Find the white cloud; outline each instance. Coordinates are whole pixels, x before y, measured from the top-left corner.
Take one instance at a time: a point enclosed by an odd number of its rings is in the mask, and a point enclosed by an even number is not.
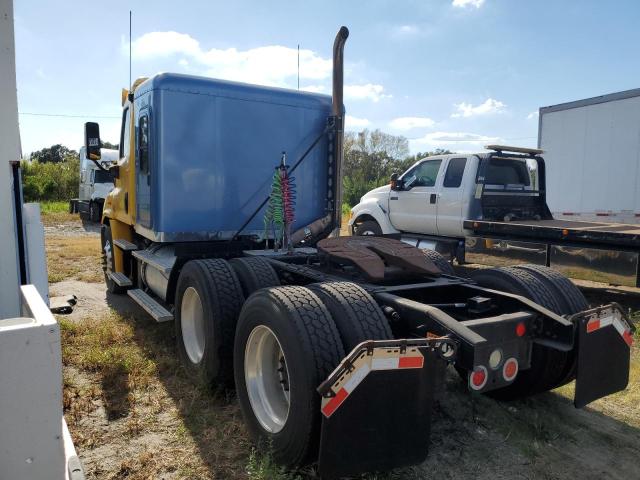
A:
[[[397,27],[394,32],[397,35],[415,35],[419,33],[420,31],[418,27],[414,25],[403,25],[398,27]]]
[[[327,93],[327,88],[323,85],[309,85],[307,86],[302,86],[301,85],[300,90],[309,92],[314,93]]]
[[[346,114],[345,125],[345,129],[354,128],[365,128],[371,125],[371,123],[368,119],[355,117]]]
[[[410,140],[410,146],[412,151],[421,151],[439,148],[445,148],[460,153],[482,151],[485,144],[499,142],[500,138],[464,132],[431,132],[422,137]]]
[[[410,130],[416,128],[426,128],[434,126],[435,122],[431,119],[427,117],[400,117],[396,118],[389,122],[389,126],[397,130]]]
[[[452,2],[452,6],[462,8],[472,7],[479,8],[483,5],[485,0],[453,0]]]
[[[454,118],[465,117],[469,117],[479,115],[493,114],[502,112],[506,106],[503,102],[490,98],[483,103],[476,106],[466,103],[454,104],[458,112],[453,114],[450,116]]]
[[[149,32],[134,40],[132,44],[133,57],[137,60],[151,60],[180,54],[189,65],[196,68],[204,74],[213,77],[273,86],[292,86],[295,82],[298,74],[297,49],[276,45],[259,47],[246,50],[239,50],[235,48],[221,49],[214,48],[204,49],[197,40],[187,34],[169,31],[165,32]],[[300,78],[304,80],[324,80],[330,77],[332,69],[332,61],[321,57],[310,49],[300,49]]]
[[[539,114],[539,110],[538,112],[537,110],[532,112],[527,115],[527,119],[531,120],[532,119],[537,118]]]
[[[367,83],[369,84],[357,85],[344,85],[344,94],[346,98],[354,100],[363,100],[367,99],[377,103],[381,99],[393,97],[392,95],[384,93],[384,89],[383,85]]]

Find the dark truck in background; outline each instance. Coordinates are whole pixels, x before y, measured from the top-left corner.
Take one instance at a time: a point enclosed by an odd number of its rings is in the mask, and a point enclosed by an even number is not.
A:
[[[355,235],[380,234],[395,234],[420,248],[430,248],[457,259],[461,263],[467,262],[492,265],[513,265],[524,262],[553,267],[573,276],[606,282],[640,287],[640,225],[587,222],[554,219],[546,203],[546,170],[542,150],[495,145],[489,145],[490,152],[475,154],[453,154],[422,159],[389,185],[371,191],[353,208],[350,224]],[[565,181],[569,184],[574,180],[568,177]]]

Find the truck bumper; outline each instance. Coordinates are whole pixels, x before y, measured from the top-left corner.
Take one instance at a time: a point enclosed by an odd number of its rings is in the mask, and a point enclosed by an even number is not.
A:
[[[581,408],[595,400],[625,389],[629,380],[630,358],[631,348],[635,329],[626,317],[622,309],[618,304],[614,303],[578,313],[570,318],[575,324],[577,332],[577,370],[574,402],[575,408]]]

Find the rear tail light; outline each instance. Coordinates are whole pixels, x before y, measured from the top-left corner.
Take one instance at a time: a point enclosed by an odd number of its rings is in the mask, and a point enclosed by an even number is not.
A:
[[[485,387],[488,380],[488,373],[487,369],[483,366],[477,366],[469,375],[469,385],[472,390],[480,390]]]
[[[516,335],[519,337],[521,337],[525,335],[526,333],[526,324],[523,322],[519,322],[516,327]]]
[[[503,376],[505,380],[510,382],[514,380],[518,373],[519,368],[518,361],[514,358],[510,358],[505,361],[503,368]]]

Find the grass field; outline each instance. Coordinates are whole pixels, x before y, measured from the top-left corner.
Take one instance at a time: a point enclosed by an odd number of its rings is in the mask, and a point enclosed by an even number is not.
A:
[[[96,236],[79,237],[75,236],[47,236],[45,242],[47,253],[47,264],[49,283],[55,283],[64,280],[72,279],[89,282],[103,282],[103,276],[101,262],[100,238]]]
[[[78,214],[69,214],[69,202],[53,201],[46,201],[44,202],[40,202],[41,215],[44,226],[50,226],[65,223],[78,222]]]
[[[47,228],[46,243],[52,292],[78,294],[78,304],[70,316],[58,316],[62,332],[64,396],[64,413],[89,479],[161,479],[318,480],[314,467],[287,473],[275,465],[267,453],[256,451],[248,437],[233,390],[214,392],[189,377],[178,361],[173,323],[156,324],[125,295],[106,294],[101,274],[98,226],[80,221],[77,216],[54,217],[68,214],[51,209],[43,218],[59,218]],[[380,480],[462,478],[488,480],[512,478],[611,478],[625,480],[635,477],[640,441],[640,353],[634,345],[631,367],[631,381],[627,390],[598,401],[581,411],[571,406],[572,386],[522,401],[504,404],[485,396],[471,395],[452,369],[447,373],[446,390],[435,404],[429,459],[423,464],[382,475],[361,476],[358,480]],[[589,290],[589,302],[596,304],[612,300],[607,290]],[[626,307],[638,309],[638,297],[615,299]],[[636,311],[633,318],[640,320],[640,312]]]

